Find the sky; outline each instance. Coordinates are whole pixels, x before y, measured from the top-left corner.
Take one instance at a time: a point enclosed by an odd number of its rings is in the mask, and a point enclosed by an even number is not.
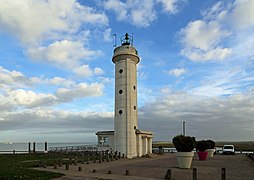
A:
[[[140,0],[0,0],[0,142],[8,141],[17,142],[96,142],[95,132],[105,130],[113,130],[114,102],[114,66],[112,58],[115,43],[113,34],[116,34],[116,45],[120,46],[120,39],[123,34],[128,33],[134,37],[134,45],[138,52],[141,60],[138,66],[138,97],[139,129],[154,131],[154,141],[171,141],[174,136],[182,133],[182,124],[186,121],[186,134],[201,139],[212,139],[216,141],[254,141],[254,0],[248,0]]]

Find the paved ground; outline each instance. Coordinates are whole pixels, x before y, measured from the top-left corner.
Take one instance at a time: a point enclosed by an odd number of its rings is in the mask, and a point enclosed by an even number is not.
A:
[[[192,169],[188,170],[185,170],[177,168],[177,163],[175,155],[170,153],[162,155],[155,155],[151,158],[140,158],[132,160],[124,159],[117,160],[109,162],[84,164],[71,165],[69,171],[65,170],[65,166],[59,167],[57,169],[53,169],[53,167],[47,167],[46,171],[59,172],[63,173],[67,176],[55,179],[58,180],[62,180],[105,179],[118,179],[116,180],[129,179],[133,180],[137,179],[144,180],[160,179],[164,179],[167,170],[171,168],[172,175],[172,179],[177,180],[192,180]],[[199,161],[196,155],[194,156],[192,164],[192,168],[197,168],[197,180],[221,180],[221,167],[226,168],[226,180],[254,180],[254,162],[246,156],[238,154],[239,155],[215,155],[214,158],[211,158],[205,161]],[[129,170],[130,174],[129,177],[125,175],[126,170]],[[78,171],[79,166],[82,166],[82,172]],[[112,174],[108,174],[108,170],[112,172]],[[97,170],[93,173],[93,169]],[[44,168],[39,170],[45,170]]]

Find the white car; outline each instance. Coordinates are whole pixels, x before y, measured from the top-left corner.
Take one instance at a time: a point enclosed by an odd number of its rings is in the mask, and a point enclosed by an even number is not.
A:
[[[235,154],[235,152],[234,145],[224,145],[223,148],[223,154]]]

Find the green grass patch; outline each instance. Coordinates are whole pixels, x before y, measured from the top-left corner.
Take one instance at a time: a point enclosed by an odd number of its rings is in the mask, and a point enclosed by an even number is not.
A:
[[[14,155],[6,154],[2,154],[4,155],[0,155],[0,180],[4,180],[23,179],[46,180],[63,176],[64,174],[48,172],[46,171],[40,171],[32,169],[32,168],[37,167],[39,166],[39,162],[42,162],[47,164],[48,165],[53,165],[54,161],[61,159],[67,159],[71,156],[64,155],[48,154],[18,154]]]

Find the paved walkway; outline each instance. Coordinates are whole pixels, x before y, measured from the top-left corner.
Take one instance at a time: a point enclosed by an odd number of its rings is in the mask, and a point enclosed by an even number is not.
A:
[[[60,167],[57,169],[53,169],[53,167],[47,167],[46,170],[48,171],[64,173],[66,176],[61,177],[55,180],[62,180],[105,179],[115,179],[120,180],[125,179],[129,179],[133,180],[137,179],[141,180],[164,179],[167,169],[171,169],[172,175],[172,179],[177,180],[192,180],[192,169],[186,170],[177,168],[177,163],[176,158],[174,154],[165,154],[163,155],[155,155],[151,158],[141,158],[130,160],[126,159],[122,159],[109,162],[97,163],[85,164],[71,165],[69,170],[65,170],[65,166]],[[254,180],[254,162],[246,156],[238,154],[236,155],[215,155],[214,158],[211,158],[205,161],[199,161],[197,155],[194,156],[192,164],[192,168],[197,168],[197,180],[221,180],[221,168],[226,168],[226,180]],[[130,174],[129,177],[125,175],[126,170],[129,170]],[[80,165],[82,168],[82,172],[77,171]],[[108,170],[112,172],[112,174],[108,174]],[[93,173],[93,169],[97,170]],[[45,170],[44,168],[39,170]]]

